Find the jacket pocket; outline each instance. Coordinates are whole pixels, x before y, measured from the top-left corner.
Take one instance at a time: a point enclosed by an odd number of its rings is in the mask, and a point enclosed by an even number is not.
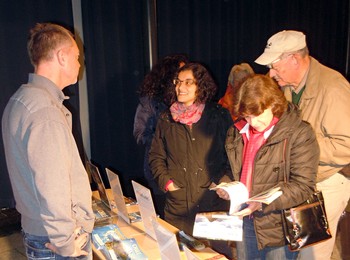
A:
[[[177,215],[185,215],[187,212],[187,208],[186,189],[184,188],[180,188],[180,189],[166,193],[166,210],[172,214]]]

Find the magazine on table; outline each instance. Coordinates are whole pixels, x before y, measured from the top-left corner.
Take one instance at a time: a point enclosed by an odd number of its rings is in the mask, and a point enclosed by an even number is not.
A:
[[[118,216],[106,206],[102,201],[98,200],[93,200],[92,203],[92,207],[95,217],[95,226],[102,226],[110,224],[113,222],[113,217],[114,217]]]
[[[242,241],[242,227],[243,223],[241,219],[237,216],[230,215],[226,212],[223,212],[207,212],[197,213],[196,215],[193,232],[194,237],[211,239],[216,240],[241,241]]]
[[[133,238],[127,238],[121,231],[118,226],[114,224],[110,224],[110,225],[95,227],[92,232],[92,241],[95,247],[102,252],[106,259],[117,260],[144,260],[149,258],[145,255],[139,247],[136,240]]]

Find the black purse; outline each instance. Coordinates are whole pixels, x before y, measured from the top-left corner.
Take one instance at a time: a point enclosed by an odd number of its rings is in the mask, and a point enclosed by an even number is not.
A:
[[[310,197],[308,200],[296,207],[288,209],[282,210],[282,219],[285,237],[288,243],[289,249],[292,251],[297,251],[305,247],[311,246],[331,238],[331,235],[329,226],[325,209],[324,201],[322,192],[316,190]],[[287,168],[284,177],[284,181],[287,182]],[[284,144],[286,147],[286,139]],[[284,148],[284,154],[285,152],[285,146]]]
[[[313,245],[331,238],[331,235],[324,205],[324,201],[323,196],[321,191],[315,191],[309,199],[305,202],[298,206],[289,209],[283,210],[283,221],[285,237],[288,242],[289,249],[292,251],[296,251],[301,249],[305,247]]]

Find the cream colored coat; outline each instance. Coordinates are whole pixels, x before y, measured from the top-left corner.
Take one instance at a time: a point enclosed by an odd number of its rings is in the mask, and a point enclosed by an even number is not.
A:
[[[344,166],[350,162],[350,87],[349,83],[340,73],[321,64],[315,59],[311,57],[310,68],[306,82],[306,87],[301,97],[299,106],[301,110],[302,119],[309,122],[315,130],[316,135],[320,148],[320,162],[318,171],[317,182],[321,181],[331,176],[339,171]],[[288,88],[285,91],[286,97],[291,96],[287,94]]]

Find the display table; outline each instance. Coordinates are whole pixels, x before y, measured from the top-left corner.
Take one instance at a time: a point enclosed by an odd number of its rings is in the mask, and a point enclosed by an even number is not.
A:
[[[112,221],[117,225],[124,235],[128,238],[134,238],[137,242],[140,248],[143,252],[147,256],[149,260],[161,259],[160,253],[157,241],[153,239],[145,233],[144,227],[142,222],[137,222],[129,224],[119,217],[115,216]],[[193,252],[200,259],[227,259],[222,255],[207,247],[200,251]],[[165,228],[171,232],[175,234],[180,230],[159,218],[156,220]],[[93,246],[93,259],[100,259],[104,260],[106,259],[102,253]],[[128,206],[128,211],[133,212],[138,211],[138,205]],[[93,191],[93,198],[98,200],[98,193]],[[181,255],[182,259],[186,259],[185,253],[181,250]],[[117,213],[116,209],[114,209],[113,212]]]

